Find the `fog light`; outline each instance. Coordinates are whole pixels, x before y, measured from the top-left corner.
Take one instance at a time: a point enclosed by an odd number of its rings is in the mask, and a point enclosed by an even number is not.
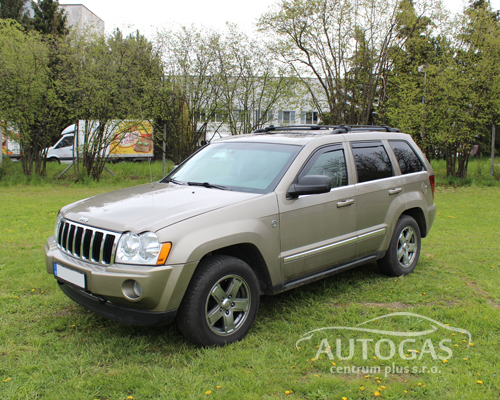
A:
[[[123,282],[122,289],[124,296],[131,300],[139,300],[141,297],[143,293],[143,289],[141,285],[137,281],[133,280],[125,280],[127,281]]]
[[[141,297],[143,292],[143,289],[141,285],[136,281],[135,281],[133,285],[133,289],[134,293],[137,297]]]

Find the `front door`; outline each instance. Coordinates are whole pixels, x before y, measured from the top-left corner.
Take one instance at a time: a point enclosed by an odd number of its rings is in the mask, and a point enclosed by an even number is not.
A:
[[[356,247],[356,216],[355,189],[354,185],[348,185],[348,180],[345,153],[342,143],[318,149],[309,160],[299,174],[299,178],[306,175],[326,175],[331,179],[332,188],[330,192],[321,194],[300,196],[294,199],[280,198],[280,216],[281,254],[282,276],[285,281],[323,269],[333,266],[354,258]]]

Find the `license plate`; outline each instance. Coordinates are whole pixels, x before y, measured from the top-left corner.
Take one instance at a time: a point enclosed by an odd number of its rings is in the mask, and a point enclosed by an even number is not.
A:
[[[54,262],[54,275],[66,281],[82,288],[85,288],[85,274],[66,267]]]

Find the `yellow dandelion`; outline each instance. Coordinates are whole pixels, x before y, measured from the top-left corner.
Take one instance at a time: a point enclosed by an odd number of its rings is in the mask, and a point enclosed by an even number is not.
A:
[[[379,397],[380,396],[380,392],[376,391],[375,390],[374,395],[375,397]]]
[[[479,380],[478,379],[477,384],[483,384],[483,381]]]
[[[332,362],[332,365],[335,366],[336,366],[336,363]]]
[[[370,375],[366,375],[365,378],[370,378]]]
[[[474,346],[474,343],[469,343],[469,346]]]
[[[288,390],[284,392],[286,393],[285,394],[289,395],[293,393],[293,390]]]
[[[362,385],[360,388],[361,391],[364,391],[365,389]]]
[[[342,397],[342,400],[347,400],[347,398],[346,397]]]
[[[406,390],[404,390],[404,393],[407,394],[409,392]]]
[[[5,383],[11,380],[11,378],[9,377],[3,380],[4,384]]]
[[[209,390],[204,393],[207,395],[211,395],[212,391],[210,390]]]
[[[133,396],[128,396],[127,399],[129,400],[133,400]]]
[[[312,358],[311,361],[314,362],[315,360],[315,358]]]
[[[418,386],[422,386],[422,382],[421,384],[419,381]]]
[[[443,363],[447,363],[448,361],[449,360],[445,359],[444,358]]]
[[[386,389],[386,386],[381,386],[382,389]]]
[[[215,387],[218,389],[221,389],[221,386],[219,385]]]

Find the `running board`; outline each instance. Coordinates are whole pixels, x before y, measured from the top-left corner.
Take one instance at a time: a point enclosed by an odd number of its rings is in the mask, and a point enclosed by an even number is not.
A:
[[[375,261],[379,258],[375,254],[367,257],[345,264],[326,269],[313,274],[308,276],[302,277],[285,282],[283,286],[283,291],[285,291],[325,278],[370,262]]]

